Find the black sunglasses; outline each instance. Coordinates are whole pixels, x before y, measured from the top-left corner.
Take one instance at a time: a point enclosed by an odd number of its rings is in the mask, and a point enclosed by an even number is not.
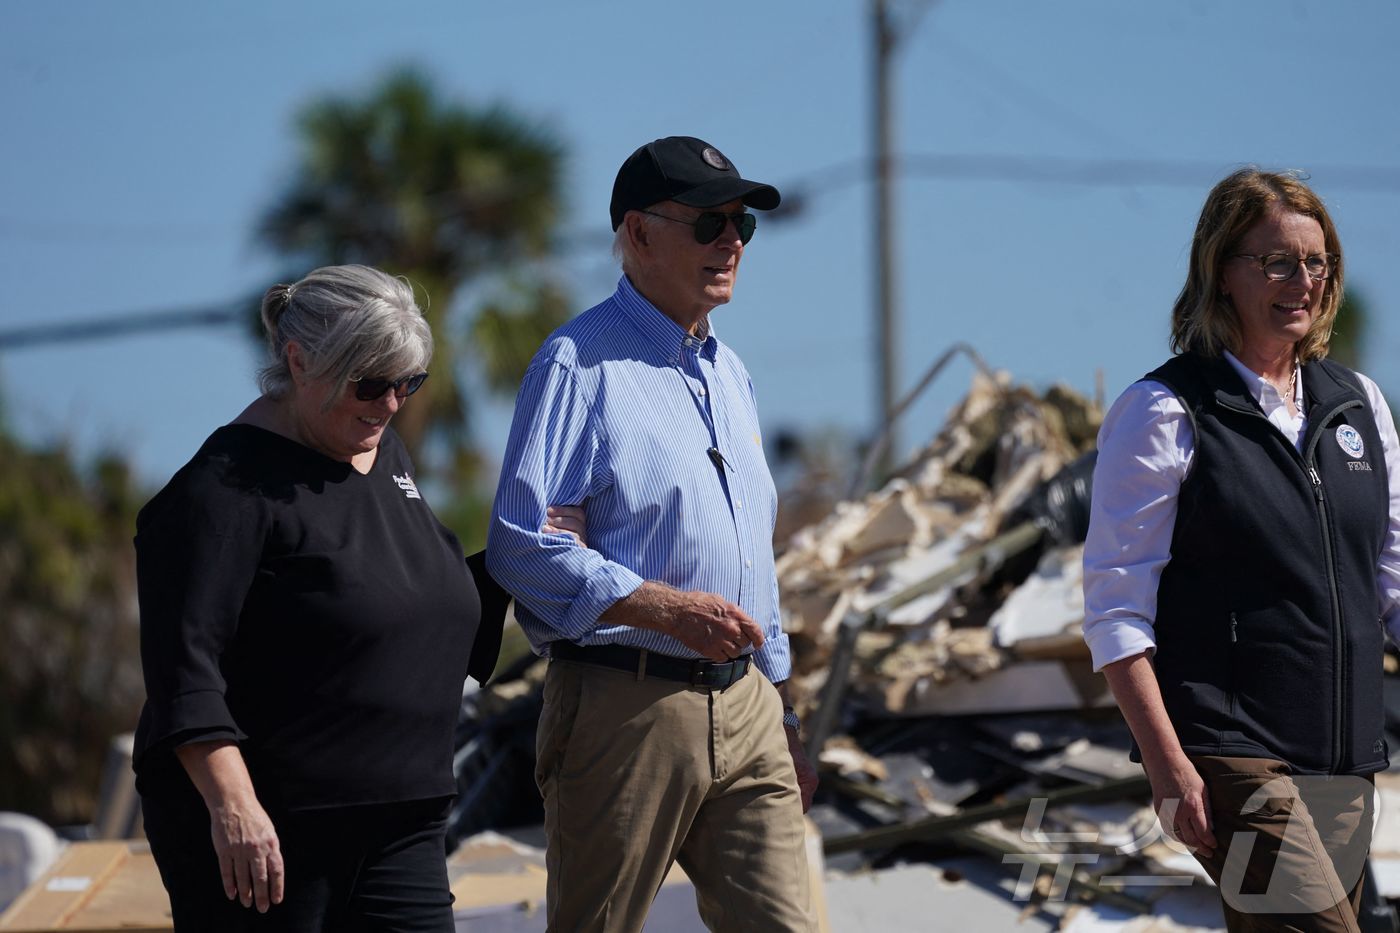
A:
[[[751,240],[756,228],[756,215],[743,211],[732,213],[709,211],[703,212],[693,221],[683,220],[647,210],[641,210],[642,213],[693,227],[695,241],[701,244],[710,244],[720,237],[724,232],[728,223],[733,222],[742,244],[746,244]]]
[[[355,387],[355,397],[362,401],[374,401],[383,396],[385,392],[392,388],[397,399],[413,395],[423,384],[430,374],[423,372],[396,380],[379,377],[367,377],[353,378],[349,380]]]

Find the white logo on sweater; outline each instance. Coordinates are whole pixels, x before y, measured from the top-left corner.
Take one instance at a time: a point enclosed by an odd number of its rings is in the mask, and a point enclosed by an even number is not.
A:
[[[1349,425],[1341,425],[1336,432],[1336,439],[1340,447],[1346,454],[1354,459],[1360,459],[1364,454],[1364,442],[1359,432],[1353,427]]]
[[[421,499],[421,496],[412,478],[408,475],[401,476],[391,474],[392,478],[399,487],[404,491],[406,498],[415,499]]]

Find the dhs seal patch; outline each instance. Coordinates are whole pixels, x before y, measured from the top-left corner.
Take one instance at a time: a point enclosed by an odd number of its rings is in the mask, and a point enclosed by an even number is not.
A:
[[[1364,454],[1364,442],[1359,432],[1353,427],[1349,425],[1341,425],[1336,432],[1336,440],[1343,451],[1353,459],[1360,459]]]
[[[716,149],[712,147],[706,147],[702,152],[702,159],[712,167],[718,170],[723,171],[729,168],[728,160]]]

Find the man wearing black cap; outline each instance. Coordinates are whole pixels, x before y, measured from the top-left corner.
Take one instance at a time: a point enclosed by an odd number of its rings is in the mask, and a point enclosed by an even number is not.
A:
[[[776,188],[744,179],[722,151],[693,137],[667,137],[638,148],[621,166],[612,192],[611,217],[624,274],[612,296],[550,335],[523,379],[490,526],[487,560],[492,575],[517,598],[517,618],[537,653],[550,658],[538,735],[537,779],[546,805],[549,930],[638,931],[672,862],[679,861],[695,884],[701,916],[712,930],[813,930],[801,815],[816,784],[781,689],[792,668],[787,638],[780,629],[771,542],[777,499],[764,456],[750,377],[737,356],[715,337],[708,312],[731,299],[740,262],[757,223],[746,207],[769,211],[780,203]],[[587,516],[588,549],[567,536],[540,532],[550,502],[582,504]]]

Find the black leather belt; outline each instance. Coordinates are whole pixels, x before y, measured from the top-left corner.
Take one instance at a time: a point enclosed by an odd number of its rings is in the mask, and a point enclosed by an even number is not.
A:
[[[743,678],[752,666],[752,658],[749,654],[727,662],[683,659],[655,653],[647,650],[612,644],[589,646],[582,646],[566,641],[557,641],[550,644],[550,654],[552,658],[600,665],[637,674],[639,678],[650,676],[698,686],[724,688]]]

